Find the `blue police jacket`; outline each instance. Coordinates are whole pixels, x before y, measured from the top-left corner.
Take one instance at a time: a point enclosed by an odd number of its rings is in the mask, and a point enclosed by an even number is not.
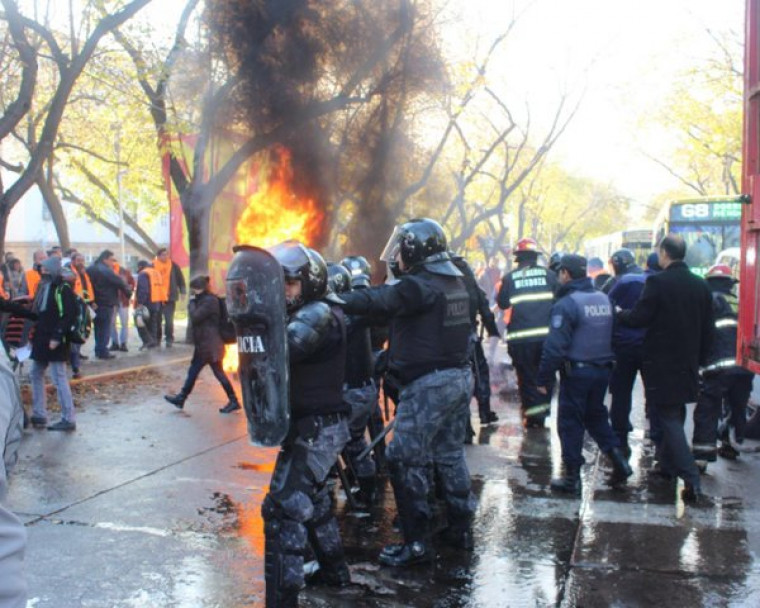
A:
[[[646,279],[648,275],[642,272],[627,273],[620,277],[608,294],[613,307],[618,306],[624,310],[631,310],[638,300],[643,290]],[[615,348],[641,346],[646,332],[646,328],[634,328],[625,326],[621,324],[616,324],[613,333],[612,343]]]
[[[589,277],[574,280],[562,286],[557,294],[558,300],[552,308],[549,335],[544,343],[537,381],[538,386],[547,386],[555,373],[566,360],[572,363],[605,364],[614,360],[611,344],[614,317],[612,306],[607,295],[595,289]]]

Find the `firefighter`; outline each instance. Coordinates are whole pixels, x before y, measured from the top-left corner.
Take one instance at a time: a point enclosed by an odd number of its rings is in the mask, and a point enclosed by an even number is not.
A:
[[[468,345],[471,332],[468,295],[460,272],[450,260],[444,231],[436,221],[424,218],[410,220],[395,229],[381,257],[398,278],[393,283],[343,294],[338,303],[349,313],[388,318],[390,322],[388,374],[396,380],[400,388],[393,437],[385,451],[403,534],[403,543],[387,545],[382,551],[379,560],[383,565],[402,566],[433,561],[434,552],[430,544],[432,513],[428,500],[431,464],[435,466],[446,502],[449,525],[443,537],[451,545],[467,549],[472,548],[471,523],[475,505],[469,473],[464,456],[465,421],[472,392],[472,373],[469,366]]]
[[[364,316],[346,315],[347,334],[347,350],[343,399],[352,408],[349,423],[351,439],[346,446],[346,455],[359,487],[359,491],[355,497],[361,507],[367,507],[374,501],[376,486],[376,470],[375,461],[368,455],[361,459],[357,458],[367,447],[365,434],[372,412],[378,405],[378,392],[373,379],[374,363],[371,347],[369,326]],[[333,294],[350,293],[352,276],[348,269],[341,264],[328,263],[328,287]]]
[[[343,399],[346,354],[345,323],[342,311],[324,301],[327,288],[327,271],[325,262],[319,254],[296,241],[286,241],[269,250],[284,270],[290,379],[290,429],[278,455],[268,493],[262,504],[266,547],[265,554],[266,607],[288,608],[298,606],[298,593],[304,582],[303,564],[307,542],[311,544],[320,566],[317,576],[323,583],[343,587],[351,582],[337,523],[326,484],[329,472],[351,437],[348,425],[350,409]]]
[[[557,294],[558,299],[551,311],[551,330],[545,342],[537,379],[540,392],[546,395],[556,372],[560,370],[560,386],[558,404],[557,425],[562,451],[564,475],[551,481],[551,490],[580,496],[581,490],[580,469],[584,462],[582,451],[585,431],[589,432],[601,450],[609,456],[613,465],[613,471],[608,481],[611,486],[623,483],[633,473],[621,450],[619,441],[610,426],[604,401],[610,372],[614,357],[612,350],[613,309],[607,296],[594,288],[591,280],[586,274],[586,257],[569,254],[562,257],[559,267],[559,280],[562,285]]]
[[[538,266],[538,246],[533,238],[523,238],[516,244],[514,256],[518,267],[504,276],[497,298],[498,305],[503,309],[511,308],[511,315],[507,329],[508,350],[517,374],[523,424],[527,428],[542,428],[550,410],[551,390],[544,395],[537,390],[536,379],[544,341],[549,332],[549,320],[554,293],[558,285],[556,274],[551,270]],[[554,388],[551,382],[547,388]]]
[[[738,281],[733,277],[730,267],[723,265],[715,265],[709,269],[705,277],[712,292],[712,298],[715,328],[714,341],[708,356],[707,365],[701,369],[702,384],[694,414],[694,427],[692,449],[695,458],[701,467],[705,467],[707,462],[714,462],[718,454],[729,459],[736,459],[739,453],[730,441],[730,427],[733,427],[736,443],[743,443],[746,421],[746,408],[752,388],[753,374],[736,363],[736,353],[738,316],[738,302],[732,288]],[[722,415],[724,401],[727,406],[728,421],[719,432],[719,421]],[[715,449],[718,437],[721,441],[721,449]]]

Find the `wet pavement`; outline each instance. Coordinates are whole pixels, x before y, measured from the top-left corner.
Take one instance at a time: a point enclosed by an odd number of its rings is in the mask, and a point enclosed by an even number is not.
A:
[[[341,488],[335,487],[336,506],[355,586],[343,590],[309,587],[302,594],[302,606],[430,607],[577,606],[759,606],[758,557],[760,553],[760,453],[750,452],[758,443],[749,441],[739,460],[710,464],[702,484],[715,503],[706,509],[683,506],[676,486],[650,475],[651,447],[640,429],[634,436],[632,462],[635,472],[625,490],[610,490],[603,482],[608,466],[588,442],[582,499],[556,497],[547,489],[551,476],[560,472],[559,445],[554,428],[521,430],[515,400],[494,397],[493,404],[501,419],[496,425],[476,429],[475,445],[467,447],[467,456],[479,504],[475,524],[475,551],[466,554],[436,543],[438,557],[434,565],[395,570],[378,566],[375,559],[382,545],[398,538],[391,525],[395,512],[390,485],[369,514],[350,513]],[[248,445],[243,414],[220,415],[216,410],[225,403],[224,393],[206,369],[182,412],[165,402],[161,395],[177,390],[185,374],[188,347],[150,354],[153,361],[170,362],[150,372],[96,381],[79,399],[77,431],[69,434],[27,430],[19,464],[11,479],[9,503],[27,525],[29,539],[26,561],[31,603],[34,608],[97,607],[224,607],[263,606],[263,526],[258,509],[267,489],[276,451]],[[130,356],[111,366],[140,366],[150,362],[147,355]],[[637,393],[635,426],[642,429],[641,395]]]

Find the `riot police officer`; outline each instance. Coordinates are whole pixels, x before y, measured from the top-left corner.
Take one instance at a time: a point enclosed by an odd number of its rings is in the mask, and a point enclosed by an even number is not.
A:
[[[730,441],[730,427],[733,426],[736,443],[743,443],[747,418],[746,408],[752,389],[753,374],[736,363],[736,353],[738,318],[738,301],[732,290],[738,281],[733,277],[730,267],[716,264],[707,271],[705,278],[712,292],[712,297],[715,329],[714,340],[708,355],[707,365],[701,369],[702,381],[698,400],[694,413],[694,427],[692,450],[695,459],[704,463],[715,461],[717,454],[729,459],[736,459],[739,453]],[[720,450],[715,449],[719,431],[719,421],[723,413],[724,401],[728,407],[727,421],[720,433],[721,445]]]
[[[518,267],[504,276],[497,300],[498,305],[503,309],[511,308],[511,315],[507,330],[508,351],[516,371],[524,426],[529,427],[543,428],[545,419],[550,412],[551,390],[542,395],[537,389],[536,379],[544,341],[549,332],[549,318],[555,291],[558,285],[556,274],[549,269],[538,266],[538,245],[534,239],[524,238],[517,243],[514,255]],[[547,386],[552,389],[553,383]]]
[[[612,289],[620,279],[622,277],[628,274],[640,274],[644,271],[636,264],[634,253],[630,249],[622,248],[613,252],[610,258],[609,263],[613,270],[614,275],[606,280],[600,289],[608,295]]]
[[[594,289],[591,279],[586,275],[586,258],[568,253],[561,258],[559,279],[562,286],[556,295],[558,299],[551,311],[551,329],[544,345],[537,381],[545,393],[556,372],[560,370],[560,384],[557,419],[565,476],[551,481],[551,490],[579,495],[581,491],[580,469],[584,461],[582,454],[584,434],[586,429],[603,452],[608,454],[613,463],[613,472],[608,481],[613,485],[623,482],[633,473],[620,449],[620,443],[610,427],[604,400],[613,359],[611,343],[613,323],[613,309],[607,296]]]
[[[480,425],[487,425],[498,421],[498,416],[491,410],[490,403],[491,392],[490,381],[490,372],[482,344],[482,339],[478,334],[478,315],[482,328],[488,332],[489,337],[500,337],[493,313],[490,309],[486,295],[479,286],[471,268],[463,257],[451,254],[451,260],[462,273],[464,282],[470,298],[470,318],[472,327],[471,344],[471,358],[475,382],[475,395],[478,405]]]
[[[361,506],[369,506],[374,499],[376,486],[376,471],[375,462],[369,455],[359,458],[367,446],[365,435],[371,413],[378,403],[378,393],[373,379],[374,365],[370,342],[369,327],[366,318],[356,315],[346,315],[347,339],[347,351],[343,399],[350,406],[351,412],[349,422],[351,437],[345,449],[345,454],[360,490],[355,497]],[[351,292],[351,275],[346,267],[340,264],[328,263],[328,289],[335,294],[342,294]]]
[[[385,262],[398,264],[393,273],[399,281],[342,295],[344,310],[350,313],[389,318],[390,322],[388,373],[396,379],[400,387],[393,437],[386,450],[386,454],[403,534],[403,543],[386,546],[381,552],[380,562],[386,565],[399,566],[431,561],[435,555],[430,544],[432,514],[428,499],[430,466],[435,465],[447,507],[449,525],[444,538],[457,547],[472,548],[472,536],[470,526],[475,504],[464,454],[465,417],[472,392],[472,376],[468,360],[468,344],[471,331],[468,295],[458,269],[450,261],[444,231],[438,223],[429,219],[413,219],[396,228],[382,256]]]
[[[326,485],[328,474],[350,437],[348,426],[349,407],[342,399],[346,353],[345,324],[342,311],[323,300],[327,287],[327,270],[325,262],[318,253],[296,241],[287,241],[269,249],[284,271],[288,320],[287,329],[290,375],[290,430],[278,455],[268,493],[262,504],[266,545],[265,552],[265,572],[268,607],[296,607],[298,593],[304,582],[304,553],[308,539],[320,565],[318,576],[325,583],[340,586],[348,584],[350,579],[337,524]]]

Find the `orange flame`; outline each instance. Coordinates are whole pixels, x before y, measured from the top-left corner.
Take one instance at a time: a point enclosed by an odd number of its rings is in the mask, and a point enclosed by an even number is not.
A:
[[[252,194],[236,226],[237,243],[266,247],[272,246],[288,239],[296,239],[309,246],[323,229],[325,214],[314,199],[297,197],[293,190],[293,172],[290,153],[286,148],[278,147],[277,153],[271,156],[280,159],[271,169],[271,173],[266,183],[256,192]]]
[[[269,247],[289,239],[294,239],[310,246],[324,230],[325,214],[313,198],[300,198],[294,193],[293,182],[294,175],[291,160],[291,152],[286,148],[279,146],[270,156],[269,176],[266,182],[248,198],[248,202],[236,225],[235,234],[238,243],[264,247]],[[238,358],[237,345],[226,345],[223,366],[224,371],[235,372],[238,368]]]

